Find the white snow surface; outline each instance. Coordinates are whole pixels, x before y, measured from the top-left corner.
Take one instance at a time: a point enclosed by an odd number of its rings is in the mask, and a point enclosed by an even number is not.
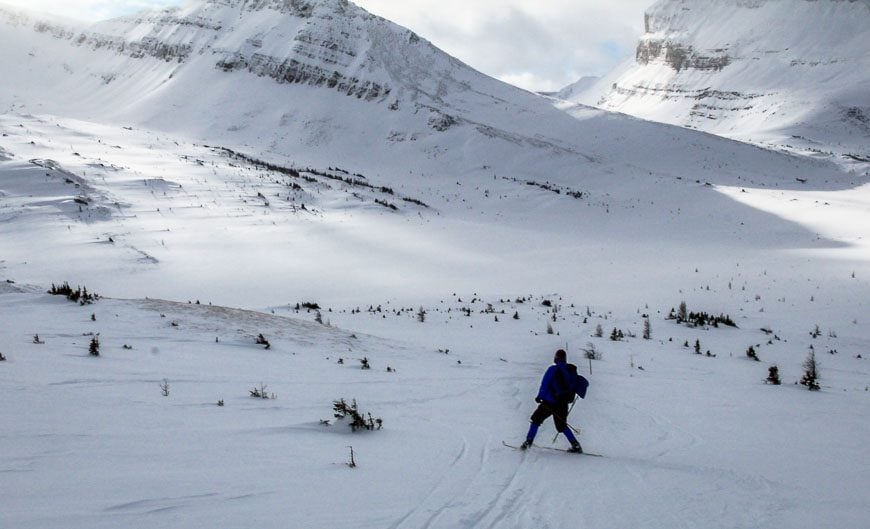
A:
[[[477,74],[407,31],[345,2],[212,0],[81,28],[0,7],[0,327],[0,475],[0,528],[175,527],[321,527],[404,528],[560,527],[863,528],[870,517],[868,456],[870,267],[870,182],[826,160],[785,154],[689,130],[535,96]],[[592,384],[570,417],[590,458],[536,448],[522,453],[502,446],[523,441],[540,377],[560,346]],[[332,402],[342,397],[383,420],[383,430],[356,432],[332,417]],[[738,327],[680,325],[666,317],[683,300],[691,310],[731,316]],[[83,307],[45,292],[65,280],[104,297]],[[797,383],[811,347],[820,363],[821,391],[811,392]],[[542,446],[568,446],[548,421],[537,439]],[[782,387],[763,383],[772,364],[780,368]],[[253,399],[248,392],[263,385],[274,399]],[[99,334],[100,357],[89,356],[88,344]],[[649,316],[653,337],[642,339],[644,315]],[[607,340],[613,328],[627,335],[623,341]],[[595,348],[601,358],[589,361],[582,350]],[[752,345],[761,361],[744,354]]]

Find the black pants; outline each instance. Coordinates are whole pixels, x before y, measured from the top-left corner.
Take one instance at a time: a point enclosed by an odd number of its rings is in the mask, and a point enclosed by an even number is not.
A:
[[[552,416],[557,432],[564,432],[567,428],[567,417],[570,402],[565,402],[549,403],[545,401],[541,403],[531,416],[531,422],[539,426],[548,418]]]

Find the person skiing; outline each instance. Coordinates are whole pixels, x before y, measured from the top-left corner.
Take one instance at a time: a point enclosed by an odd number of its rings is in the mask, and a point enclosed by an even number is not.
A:
[[[567,352],[559,348],[554,355],[554,364],[548,368],[543,377],[540,388],[535,400],[539,405],[531,416],[531,424],[526,437],[520,448],[524,450],[532,446],[539,428],[548,417],[552,416],[557,431],[564,434],[571,444],[569,452],[582,453],[582,447],[567,424],[567,419],[570,404],[574,401],[576,395],[584,399],[589,384],[588,380],[577,373],[577,366],[567,363]]]

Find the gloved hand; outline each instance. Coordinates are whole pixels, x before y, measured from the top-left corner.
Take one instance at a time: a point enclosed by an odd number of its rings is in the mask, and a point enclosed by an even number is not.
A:
[[[536,397],[535,400],[535,402],[539,404],[543,402],[543,399],[539,398],[541,397]]]

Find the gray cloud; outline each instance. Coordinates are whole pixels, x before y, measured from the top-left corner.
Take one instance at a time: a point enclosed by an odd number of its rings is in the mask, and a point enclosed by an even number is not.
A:
[[[553,90],[561,88],[586,75],[603,75],[632,55],[643,29],[643,13],[653,0],[616,0],[608,2],[597,0],[540,0],[533,2],[521,0],[411,0],[356,0],[358,4],[374,13],[406,26],[430,40],[436,45],[484,73],[532,90]]]

